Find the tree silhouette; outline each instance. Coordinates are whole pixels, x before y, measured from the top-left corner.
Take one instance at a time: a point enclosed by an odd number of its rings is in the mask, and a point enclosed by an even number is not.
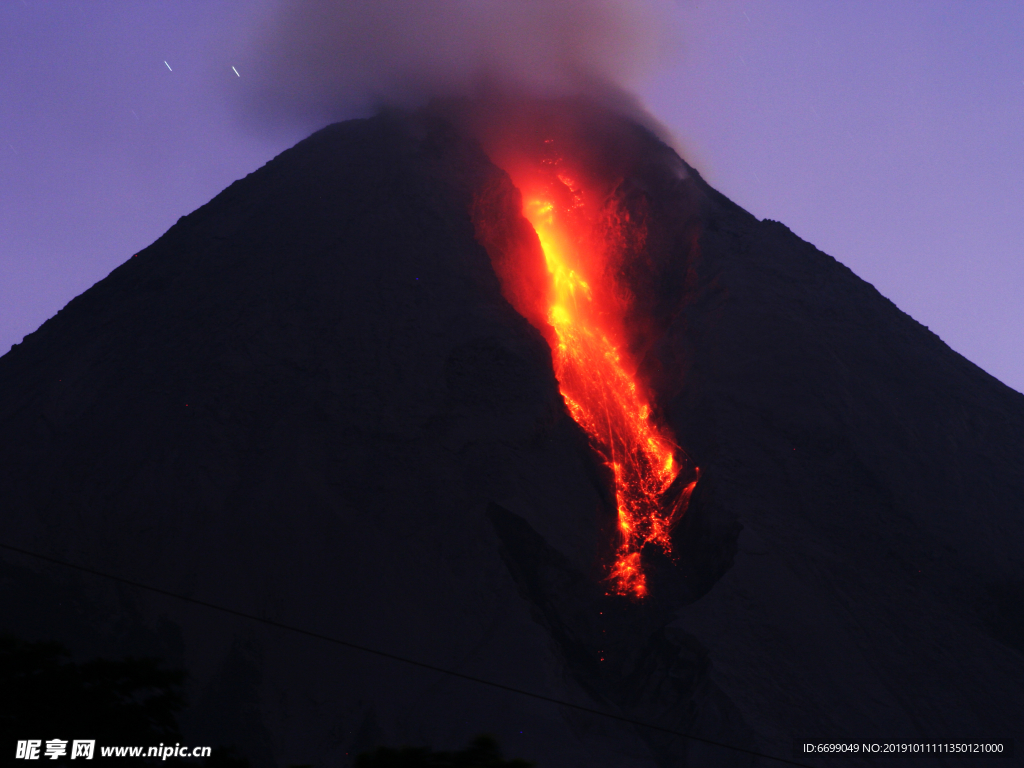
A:
[[[58,738],[69,742],[68,756],[54,760],[45,760],[48,765],[78,764],[70,761],[70,742],[75,739],[96,741],[95,761],[105,762],[99,753],[99,745],[172,745],[183,741],[176,715],[185,705],[181,690],[186,674],[181,670],[164,668],[159,660],[150,658],[98,659],[82,663],[71,662],[69,650],[57,642],[29,642],[7,635],[0,635],[0,765],[26,765],[15,757],[17,740]],[[188,760],[192,766],[240,768],[249,764],[228,750],[214,749],[211,757],[202,762]],[[177,762],[170,760],[133,758],[131,762]],[[127,765],[125,758],[108,758],[109,762]]]

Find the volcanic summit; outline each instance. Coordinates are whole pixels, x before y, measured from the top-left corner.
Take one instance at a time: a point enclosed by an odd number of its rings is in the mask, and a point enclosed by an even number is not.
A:
[[[154,656],[188,671],[183,729],[193,743],[233,744],[255,765],[348,765],[356,753],[387,743],[457,748],[477,733],[494,733],[507,754],[562,768],[773,765],[800,740],[907,741],[1021,738],[1024,692],[1024,397],[972,365],[843,266],[775,221],[760,221],[714,190],[648,128],[613,111],[577,101],[536,102],[497,122],[490,111],[453,103],[330,125],[235,183],[72,302],[0,359],[0,485],[3,630],[28,639],[60,640],[79,657]],[[160,593],[61,565],[52,559],[152,587]],[[968,765],[946,756],[906,764]]]

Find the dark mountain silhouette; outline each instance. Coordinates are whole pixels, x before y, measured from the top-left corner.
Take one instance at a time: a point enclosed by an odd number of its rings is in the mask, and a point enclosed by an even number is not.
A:
[[[479,733],[495,733],[506,754],[553,766],[773,765],[740,749],[791,758],[793,740],[924,741],[1021,738],[1024,693],[1024,398],[955,353],[851,272],[774,221],[759,221],[717,193],[649,132],[623,119],[582,112],[580,135],[649,225],[648,248],[627,276],[644,310],[630,318],[631,344],[666,419],[703,474],[673,538],[675,560],[650,554],[650,597],[640,602],[608,594],[604,578],[616,521],[608,476],[560,398],[546,341],[505,299],[489,255],[531,236],[510,180],[459,122],[430,111],[333,124],[234,184],[78,298],[0,359],[0,502],[3,543],[428,664],[738,747],[736,751],[593,715],[320,641],[0,550],[0,631],[68,644],[79,656],[148,656],[189,670],[182,730],[193,744],[238,744],[253,765],[342,765],[379,745],[457,749]],[[911,765],[960,763],[915,758]]]

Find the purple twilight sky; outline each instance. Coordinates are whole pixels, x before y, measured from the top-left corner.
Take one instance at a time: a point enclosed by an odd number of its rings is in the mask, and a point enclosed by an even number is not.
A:
[[[683,30],[660,66],[633,84],[647,107],[673,134],[684,155],[719,190],[760,218],[774,218],[842,262],[959,352],[1018,391],[1024,386],[1024,2],[846,2],[759,0],[700,2],[682,0],[666,6]],[[0,7],[0,353],[7,350],[73,298],[227,186],[321,126],[313,116],[268,125],[240,105],[264,74],[256,45],[276,6],[275,1],[123,2],[11,0]]]

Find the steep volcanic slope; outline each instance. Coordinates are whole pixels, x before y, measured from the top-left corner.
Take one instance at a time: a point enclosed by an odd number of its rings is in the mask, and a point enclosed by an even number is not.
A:
[[[0,360],[0,496],[7,543],[392,653],[728,743],[789,757],[792,739],[1018,737],[1024,701],[1024,652],[1019,618],[1024,592],[1024,399],[967,362],[840,265],[775,223],[758,221],[717,194],[647,131],[622,121],[593,139],[583,158],[611,157],[603,176],[626,210],[647,222],[644,257],[624,276],[640,308],[626,319],[631,351],[673,433],[703,472],[667,557],[650,552],[649,596],[641,602],[605,593],[617,522],[609,476],[561,401],[545,336],[507,303],[492,265],[497,241],[481,235],[479,220],[505,222],[497,239],[512,248],[536,243],[509,178],[440,117],[423,115],[348,122],[324,129],[230,188],[80,297]],[[195,743],[237,743],[256,765],[344,763],[345,755],[384,741],[458,746],[476,732],[495,731],[508,751],[554,766],[748,765],[749,756],[603,720],[314,641],[5,553],[2,558],[3,630],[66,641],[82,654],[157,653],[191,673],[186,727]],[[560,124],[554,139],[579,148],[581,120]]]
[[[650,353],[652,371],[667,381],[684,367],[683,383],[670,397],[673,421],[706,471],[707,486],[744,527],[733,567],[704,599],[682,610],[678,624],[712,649],[712,677],[731,695],[760,737],[782,748],[787,740],[825,733],[924,741],[958,733],[964,738],[1021,737],[1024,689],[1024,398],[968,362],[842,266],[773,221],[758,222],[709,191],[699,258],[666,333]]]
[[[222,193],[72,303],[0,361],[0,484],[7,542],[175,592],[538,693],[644,717],[655,711],[677,728],[697,725],[707,737],[742,743],[747,733],[729,705],[706,680],[706,657],[684,633],[664,634],[668,611],[656,603],[605,602],[602,555],[613,547],[614,503],[585,437],[563,409],[544,339],[505,302],[485,250],[476,242],[470,214],[476,189],[498,190],[490,204],[523,229],[510,183],[482,152],[438,121],[382,117],[328,127]],[[25,636],[62,639],[82,654],[158,654],[190,670],[188,735],[196,744],[236,743],[256,765],[331,764],[377,743],[425,742],[439,748],[462,746],[474,733],[495,732],[509,752],[561,766],[650,766],[653,754],[681,754],[686,746],[539,702],[357,653],[5,554],[3,627]],[[546,592],[531,606],[529,580],[540,567]]]

